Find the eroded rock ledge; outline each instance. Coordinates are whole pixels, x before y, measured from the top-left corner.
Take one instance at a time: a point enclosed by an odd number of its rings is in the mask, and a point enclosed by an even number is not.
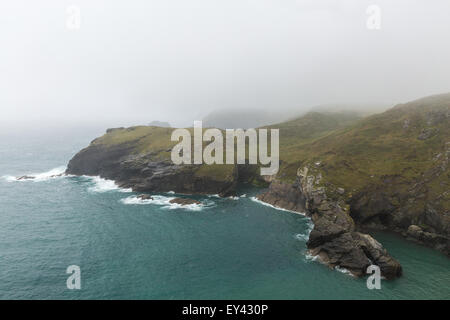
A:
[[[258,196],[259,200],[287,209],[307,213],[311,218],[314,224],[314,228],[311,232],[307,245],[311,254],[319,257],[322,262],[332,267],[339,267],[347,269],[355,276],[364,276],[368,266],[374,264],[379,266],[383,276],[390,280],[402,275],[402,268],[398,261],[391,257],[381,244],[369,235],[361,233],[356,231],[354,222],[349,213],[349,207],[343,202],[328,198],[325,187],[321,185],[322,175],[313,173],[307,166],[298,170],[296,179],[294,183],[285,183],[275,180],[270,186],[268,191]],[[343,191],[336,190],[337,194]]]

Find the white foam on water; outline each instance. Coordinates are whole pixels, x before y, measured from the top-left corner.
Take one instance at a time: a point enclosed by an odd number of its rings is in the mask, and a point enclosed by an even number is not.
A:
[[[98,176],[83,176],[81,177],[89,179],[92,183],[93,181],[94,185],[88,188],[88,191],[96,193],[102,193],[111,191],[128,192],[132,192],[132,188],[121,188],[117,185],[115,181],[107,179],[102,178]]]
[[[316,261],[320,263],[325,264],[321,259],[319,255],[314,255],[316,256],[311,255],[309,251],[307,251],[307,253],[305,255],[306,261],[309,262],[314,262]],[[350,276],[355,277],[355,275],[347,269],[339,266],[335,266],[334,269],[334,270],[339,272]]]
[[[191,211],[199,211],[203,210],[204,206],[203,204],[192,204],[184,205],[173,203],[169,204],[171,205],[161,207],[164,209],[174,210],[175,209],[183,209]]]
[[[152,199],[141,199],[137,196],[130,196],[124,199],[119,200],[124,204],[131,205],[146,205],[151,204],[161,206],[162,209],[170,210],[179,209],[183,209],[191,211],[200,211],[206,208],[213,206],[215,202],[209,201],[204,201],[200,204],[193,204],[183,205],[175,203],[170,203],[171,200],[175,199],[175,197],[168,197],[160,195],[152,195]]]
[[[9,175],[5,175],[1,177],[3,179],[7,181],[7,182],[11,182],[18,181],[17,178],[17,177]]]
[[[166,202],[164,201],[158,201],[157,196],[153,196],[153,200],[151,199],[143,199],[139,198],[136,196],[130,196],[126,198],[119,200],[124,204],[138,205],[155,204],[162,204]],[[169,199],[170,198],[164,197],[165,198]]]
[[[47,172],[32,174],[30,175],[36,177],[32,180],[37,181],[46,181],[50,179],[57,178],[59,178],[63,176],[66,170],[66,168],[65,166],[61,166],[56,168],[55,168],[48,171]]]
[[[239,197],[244,198],[246,197],[246,194],[243,194]]]
[[[299,212],[291,210],[286,209],[279,207],[273,205],[260,200],[255,197],[254,197],[249,198],[253,201],[263,205],[266,206],[270,207],[277,210],[289,212],[302,215],[302,216],[306,216],[306,214],[304,213]]]
[[[320,258],[318,255],[315,255],[315,256],[308,253],[306,253],[305,256],[306,260],[309,261],[320,261],[319,257]]]
[[[339,267],[340,266],[336,266],[333,268],[337,271],[342,273],[353,277],[354,276],[350,271],[345,268]]]
[[[46,181],[51,179],[60,178],[65,176],[66,167],[65,166],[61,166],[52,169],[48,171],[39,173],[33,173],[16,176],[7,175],[2,177],[4,179],[9,182],[15,182],[13,181],[22,182],[28,181],[39,182]],[[26,176],[30,178],[24,179],[20,179],[20,178]]]
[[[299,233],[294,235],[295,238],[301,241],[308,241],[309,239],[310,234],[314,227],[314,225],[311,219],[308,219],[307,224],[307,229],[305,233]]]
[[[314,228],[314,224],[310,218],[307,223],[308,228],[307,231],[307,237],[308,239],[306,240],[309,240],[309,236],[311,232]]]
[[[101,178],[96,176],[97,177],[90,177],[90,180],[95,184],[87,189],[92,192],[97,192],[101,193],[119,189],[119,188],[113,180],[109,180]]]
[[[295,238],[302,241],[308,241],[309,239],[309,233],[307,234],[303,234],[299,233],[295,235]]]
[[[234,200],[238,200],[241,198],[237,196],[231,196],[227,198],[230,198],[228,199]]]
[[[175,209],[183,209],[193,211],[201,211],[204,209],[210,208],[215,206],[214,202],[210,200],[204,200],[199,204],[193,204],[183,205],[175,203],[169,203],[161,208],[166,209],[172,210]]]

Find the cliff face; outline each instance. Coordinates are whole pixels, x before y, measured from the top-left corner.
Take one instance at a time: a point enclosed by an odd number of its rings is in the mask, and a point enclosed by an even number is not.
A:
[[[77,175],[95,175],[114,180],[122,187],[131,188],[135,191],[150,192],[154,191],[163,192],[174,191],[178,193],[218,194],[226,196],[234,192],[237,182],[237,168],[233,165],[208,166],[202,165],[174,165],[170,159],[170,131],[164,128],[148,127],[137,127],[126,129],[109,129],[105,135],[95,140],[86,148],[77,153],[69,162],[66,173]],[[146,149],[142,149],[144,145]]]

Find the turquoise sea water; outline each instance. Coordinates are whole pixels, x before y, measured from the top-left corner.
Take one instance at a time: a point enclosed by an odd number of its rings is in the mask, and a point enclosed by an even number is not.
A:
[[[48,178],[51,174],[61,171],[75,152],[89,143],[99,133],[71,132],[72,133],[19,137],[3,137],[0,141],[0,258],[0,299],[345,299],[450,299],[450,259],[439,253],[407,241],[395,235],[380,233],[374,236],[403,264],[404,276],[394,281],[382,281],[382,290],[368,290],[364,279],[356,279],[310,260],[305,255],[305,245],[311,225],[309,219],[297,214],[274,209],[251,200],[256,190],[243,189],[239,194],[245,196],[234,199],[222,199],[214,197],[195,197],[204,202],[204,206],[186,209],[170,207],[167,202],[173,194],[158,194],[152,203],[139,202],[133,193],[117,189],[112,182],[83,177]],[[66,267],[77,264],[81,269],[81,290],[69,290],[66,286]],[[34,181],[13,181],[12,177],[32,173],[43,173]]]

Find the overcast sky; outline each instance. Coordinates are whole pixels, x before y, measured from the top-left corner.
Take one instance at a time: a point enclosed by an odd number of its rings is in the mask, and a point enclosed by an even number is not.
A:
[[[283,110],[293,109],[304,110],[314,105],[344,103],[393,104],[432,94],[450,91],[450,1],[446,0],[251,0],[38,0],[1,0],[0,8],[0,126],[14,125],[95,124],[107,127],[147,123],[153,120],[168,121],[174,125],[190,125],[194,119],[201,119],[213,109],[240,108]],[[367,7],[374,3],[381,8],[381,30],[367,29]],[[74,14],[66,10],[71,5],[79,6],[81,19],[79,29],[68,28],[67,22]]]

